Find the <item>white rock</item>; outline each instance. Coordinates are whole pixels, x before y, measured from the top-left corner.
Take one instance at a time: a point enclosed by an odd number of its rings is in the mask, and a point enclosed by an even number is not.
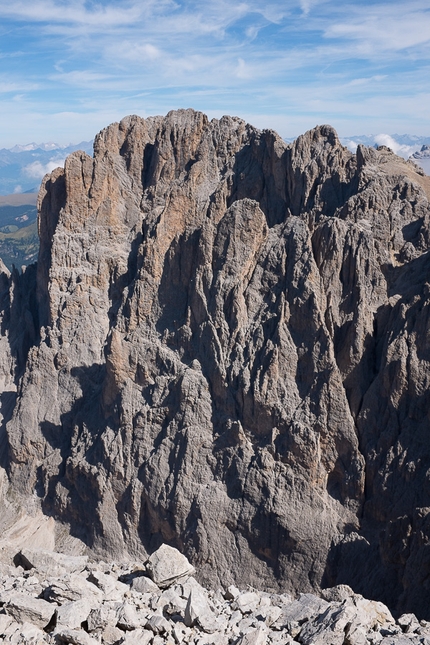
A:
[[[191,629],[180,622],[179,622],[174,625],[172,632],[175,642],[179,645],[183,642],[188,642],[191,634]]]
[[[179,587],[173,588],[172,587],[163,591],[163,592],[156,600],[154,604],[157,609],[161,609],[170,615],[178,614],[183,617],[184,615],[187,603],[187,600],[179,595],[176,590]]]
[[[156,552],[151,555],[146,565],[148,573],[152,579],[159,587],[164,588],[168,587],[174,583],[187,577],[194,573],[194,568],[189,562],[186,557],[177,550],[165,544],[163,544]]]
[[[121,600],[129,590],[129,586],[117,580],[115,576],[103,573],[97,570],[93,570],[88,577],[88,581],[96,586],[103,592],[105,600]]]
[[[122,642],[122,638],[125,633],[118,628],[112,625],[107,625],[103,630],[101,636],[102,636],[102,640],[105,645],[114,645],[115,643]]]
[[[18,630],[23,643],[43,643],[46,635],[41,629],[30,623],[25,622]]]
[[[341,602],[345,600],[354,598],[356,595],[352,589],[347,585],[341,584],[334,587],[322,590],[321,595],[322,598],[329,602]]]
[[[70,601],[65,603],[56,609],[57,625],[59,625],[73,629],[77,629],[80,628],[82,623],[87,620],[91,610],[91,606],[86,599],[82,599],[75,601]]]
[[[143,625],[134,606],[129,603],[130,602],[124,601],[117,611],[117,619],[116,623],[119,628],[126,631],[131,631]]]
[[[98,641],[93,638],[83,630],[76,630],[64,628],[59,629],[61,630],[55,630],[54,634],[53,634],[56,639],[56,642],[61,643],[76,645],[100,645]]]
[[[353,600],[353,604],[357,607],[360,623],[364,625],[369,625],[368,630],[383,627],[390,627],[395,625],[395,620],[387,607],[381,602],[372,600],[368,600],[358,595]]]
[[[28,622],[42,628],[46,627],[51,620],[55,612],[56,607],[52,604],[44,600],[31,597],[21,593],[15,593],[8,601],[4,608],[7,614],[11,616],[17,621],[21,623]]]
[[[257,593],[252,591],[240,593],[235,599],[233,604],[233,608],[238,609],[244,614],[254,612],[260,604],[260,595]]]
[[[166,640],[164,636],[155,635],[153,638],[152,643],[151,645],[174,645],[174,641],[173,641],[169,639]]]
[[[407,614],[403,614],[397,621],[404,633],[412,633],[418,630],[421,626],[415,615],[411,613]]]
[[[143,575],[133,578],[130,585],[132,590],[143,594],[146,593],[155,593],[159,592],[159,588],[151,579]]]
[[[10,616],[6,614],[0,614],[0,634],[1,636],[12,623],[14,619]]]
[[[68,601],[75,601],[83,598],[87,600],[91,607],[97,606],[97,604],[103,600],[103,592],[93,584],[87,581],[84,577],[77,574],[73,574],[62,577],[60,580],[51,580],[49,585],[44,592],[45,599],[54,600],[61,604]]]
[[[328,642],[331,645],[343,645],[345,638],[345,633],[346,629],[352,622],[356,616],[356,609],[350,604],[344,603],[343,603],[334,607],[329,605],[326,611],[313,619],[306,622],[300,631],[299,640],[304,645],[326,645]]]
[[[189,596],[185,610],[184,621],[186,626],[191,627],[198,623],[201,628],[207,633],[213,634],[219,627],[216,617],[210,607],[204,594],[200,593],[198,589],[192,589]]]
[[[266,645],[268,632],[260,627],[250,631],[246,634],[245,634],[237,641],[237,645]]]
[[[73,573],[84,571],[88,561],[88,556],[69,556],[64,554],[38,549],[28,549],[24,548],[15,556],[15,560],[19,562],[25,569],[30,569],[34,568],[42,573],[46,576],[53,576],[60,575],[66,572]]]
[[[312,594],[301,594],[299,599],[292,602],[282,607],[282,614],[275,624],[285,625],[285,624],[294,622],[301,623],[321,614],[329,607],[329,603]]]
[[[90,611],[87,619],[88,629],[91,632],[109,625],[116,626],[117,620],[117,614],[120,608],[120,603],[110,602],[106,602]]]
[[[274,606],[276,607],[270,607],[265,613],[265,621],[266,625],[270,627],[271,626],[276,622],[282,613],[282,609],[279,607]]]
[[[153,638],[153,632],[145,629],[140,628],[128,633],[122,638],[121,645],[149,645]]]
[[[162,634],[170,632],[171,626],[169,622],[163,616],[158,614],[154,614],[147,622],[145,626],[149,629],[155,634]]]
[[[239,596],[240,592],[240,590],[236,587],[234,585],[230,585],[227,589],[225,593],[225,598],[228,600],[234,600]]]

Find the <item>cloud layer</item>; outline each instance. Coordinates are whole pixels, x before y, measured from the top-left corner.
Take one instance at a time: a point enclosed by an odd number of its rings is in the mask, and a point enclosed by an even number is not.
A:
[[[45,164],[41,163],[40,161],[36,161],[26,166],[23,170],[25,175],[32,179],[40,181],[47,173],[51,173],[55,168],[64,166],[64,158],[51,159],[52,160]]]
[[[195,107],[217,117],[225,113],[238,114],[260,126],[277,128],[283,136],[294,136],[318,123],[331,122],[343,135],[352,132],[411,131],[427,134],[430,91],[423,81],[430,72],[430,13],[427,0],[379,2],[368,0],[337,5],[330,0],[279,0],[263,6],[255,0],[233,3],[222,0],[140,0],[91,1],[79,0],[44,0],[9,2],[0,0],[0,120],[9,124],[0,146],[36,139],[55,139],[61,143],[90,137],[109,122],[133,112],[145,115],[165,112],[176,107]]]

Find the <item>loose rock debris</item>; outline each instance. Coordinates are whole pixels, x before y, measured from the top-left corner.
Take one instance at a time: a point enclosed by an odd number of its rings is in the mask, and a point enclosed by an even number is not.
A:
[[[227,589],[207,590],[193,577],[194,569],[185,557],[172,547],[163,544],[145,563],[133,566],[102,562],[92,563],[85,557],[75,557],[39,550],[23,550],[14,557],[15,564],[0,564],[0,642],[21,645],[63,644],[82,645],[290,645],[297,643],[304,645],[430,645],[430,623],[418,620],[413,614],[405,614],[396,621],[384,604],[363,598],[344,585],[323,591],[320,597],[307,593],[294,598],[287,594],[272,594],[248,588],[241,590],[231,585]]]

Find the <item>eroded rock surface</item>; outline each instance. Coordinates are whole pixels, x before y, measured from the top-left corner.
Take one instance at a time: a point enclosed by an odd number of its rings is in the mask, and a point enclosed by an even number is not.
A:
[[[374,150],[359,146],[356,156],[343,147],[330,126],[317,127],[287,146],[274,131],[259,131],[237,118],[208,121],[205,115],[189,110],[147,119],[132,116],[103,130],[95,140],[94,159],[77,151],[44,181],[39,197],[40,254],[38,264],[21,275],[1,273],[3,416],[5,514],[25,499],[65,524],[96,553],[118,558],[145,557],[163,542],[179,547],[198,570],[199,580],[212,586],[247,585],[297,594],[343,583],[398,610],[430,618],[425,592],[430,564],[429,409],[429,178],[385,148]]]

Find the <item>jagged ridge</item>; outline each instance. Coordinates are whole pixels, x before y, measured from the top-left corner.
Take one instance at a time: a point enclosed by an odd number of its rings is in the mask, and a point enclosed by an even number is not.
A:
[[[426,583],[428,524],[428,313],[429,183],[416,167],[383,148],[376,151],[359,146],[356,156],[341,146],[332,127],[320,126],[287,145],[272,131],[261,132],[237,118],[208,121],[204,114],[188,110],[148,119],[130,117],[103,130],[95,140],[93,159],[78,151],[44,181],[39,197],[40,250],[37,271],[10,279],[3,273],[3,374],[8,451],[3,460],[13,493],[26,501],[35,492],[44,512],[65,523],[97,553],[146,555],[164,541],[178,547],[199,567],[200,580],[213,585],[232,582],[302,593],[341,582],[370,597],[428,618],[422,590]],[[38,303],[28,300],[33,279]]]

